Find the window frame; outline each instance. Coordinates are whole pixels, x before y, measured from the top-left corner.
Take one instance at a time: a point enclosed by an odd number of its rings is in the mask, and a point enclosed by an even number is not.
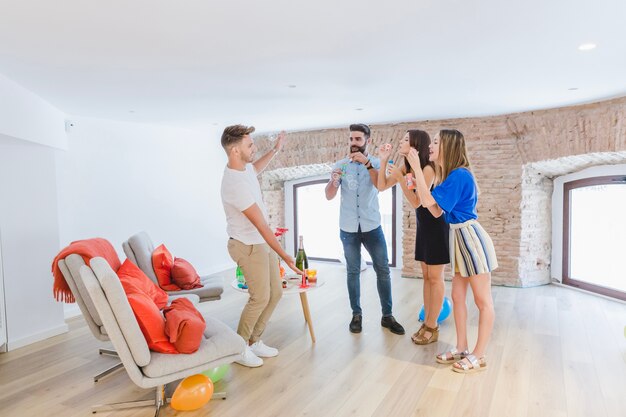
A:
[[[622,175],[608,175],[591,177],[570,181],[563,183],[563,235],[562,258],[562,283],[566,285],[614,298],[626,301],[626,292],[625,292],[575,279],[571,277],[570,262],[570,243],[571,221],[571,191],[578,188],[583,188],[598,185],[626,184],[626,176]]]
[[[298,232],[298,189],[307,186],[321,184],[327,184],[330,178],[323,178],[321,179],[316,179],[295,183],[292,185],[293,207],[293,253],[297,253],[297,247],[298,243],[295,237],[299,235]],[[397,186],[394,185],[391,189],[392,195],[392,216],[391,227],[392,231],[391,236],[392,242],[391,246],[392,252],[389,257],[390,261],[389,266],[395,268],[398,262],[397,251],[397,216]],[[310,260],[333,262],[340,263],[341,261],[337,259],[308,256]]]

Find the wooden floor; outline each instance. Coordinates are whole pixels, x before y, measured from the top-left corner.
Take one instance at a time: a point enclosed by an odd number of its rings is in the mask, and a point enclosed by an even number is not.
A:
[[[308,295],[317,339],[316,345],[312,345],[298,297],[290,294],[281,300],[264,336],[265,343],[280,349],[279,357],[267,359],[261,368],[253,369],[232,365],[229,374],[216,386],[228,391],[228,399],[212,401],[195,412],[177,412],[168,407],[161,411],[161,416],[359,416],[492,416],[496,417],[575,416],[626,416],[626,305],[557,286],[522,289],[493,287],[497,323],[488,351],[488,372],[462,376],[434,362],[434,355],[455,341],[452,317],[443,323],[440,342],[423,347],[412,344],[408,335],[418,327],[417,313],[421,305],[422,280],[401,278],[398,271],[393,272],[394,315],[407,329],[407,336],[397,336],[380,327],[380,311],[373,270],[368,270],[363,277],[362,298],[364,314],[364,332],[355,336],[348,331],[350,312],[343,267],[320,263],[318,275],[326,277],[326,285]],[[94,384],[91,376],[115,363],[115,359],[97,355],[97,348],[103,346],[91,334],[81,318],[70,319],[70,332],[0,356],[0,416],[88,416],[93,404],[152,398],[152,391],[136,388],[123,370]],[[246,296],[227,286],[222,301],[203,303],[201,309],[235,328]],[[142,408],[131,411],[97,414],[101,416],[153,416],[153,409]],[[477,311],[470,300],[470,337],[476,335]]]

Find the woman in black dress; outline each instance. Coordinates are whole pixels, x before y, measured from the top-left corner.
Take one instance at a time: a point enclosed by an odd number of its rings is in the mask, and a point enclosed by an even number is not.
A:
[[[429,161],[429,152],[430,138],[427,132],[413,129],[407,131],[400,144],[398,153],[403,156],[404,164],[395,164],[388,162],[392,148],[391,144],[380,145],[379,154],[381,164],[378,177],[378,188],[380,192],[398,183],[408,201],[416,210],[416,236],[415,259],[420,261],[424,280],[423,293],[425,316],[425,321],[419,330],[412,335],[412,341],[417,344],[423,345],[438,341],[439,330],[437,320],[443,304],[445,288],[444,283],[444,266],[450,262],[449,255],[449,227],[442,216],[435,218],[426,208],[422,207],[413,183],[414,174],[406,158],[411,148],[415,148],[419,152],[420,160],[420,165],[428,186],[432,189],[436,178],[434,164]]]

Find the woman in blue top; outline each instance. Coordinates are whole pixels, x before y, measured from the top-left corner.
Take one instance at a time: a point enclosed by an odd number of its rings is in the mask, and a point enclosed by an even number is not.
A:
[[[379,154],[381,165],[378,177],[378,190],[382,191],[391,187],[395,184],[399,184],[407,200],[416,211],[416,233],[415,260],[420,261],[423,278],[423,299],[425,318],[421,328],[411,338],[413,342],[419,345],[426,345],[437,341],[439,334],[437,319],[442,308],[445,290],[444,279],[444,267],[450,262],[449,253],[449,229],[444,217],[434,217],[427,208],[423,207],[414,187],[408,187],[405,177],[409,174],[415,175],[406,157],[411,149],[416,149],[419,153],[419,170],[423,172],[427,186],[431,189],[435,179],[435,163],[429,160],[429,148],[431,140],[427,132],[415,129],[407,130],[399,146],[398,153],[403,156],[404,164],[395,166],[390,160],[392,146],[388,144],[380,145]],[[389,165],[390,176],[384,175]]]
[[[491,271],[498,267],[495,251],[491,239],[477,221],[476,209],[478,190],[470,165],[462,133],[456,130],[441,130],[430,145],[430,160],[436,163],[438,185],[431,192],[419,167],[419,153],[413,148],[406,157],[415,171],[417,191],[422,204],[436,217],[444,215],[450,226],[450,257],[453,274],[452,291],[453,308],[457,338],[456,347],[449,351],[438,355],[436,359],[438,363],[453,363],[452,369],[457,372],[466,373],[485,370],[487,366],[485,351],[493,326],[495,314],[491,292]],[[466,296],[468,285],[472,288],[474,299],[479,311],[478,341],[470,355],[468,351],[467,330],[466,322],[467,318]]]

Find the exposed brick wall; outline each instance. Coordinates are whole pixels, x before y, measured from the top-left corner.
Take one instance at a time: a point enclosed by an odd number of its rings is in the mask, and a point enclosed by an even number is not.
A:
[[[481,190],[478,207],[479,219],[494,241],[500,266],[493,274],[493,283],[502,285],[527,286],[549,283],[550,254],[552,178],[591,166],[626,161],[626,97],[593,104],[489,117],[410,122],[394,124],[372,125],[372,136],[369,149],[373,154],[380,144],[390,142],[396,147],[407,128],[418,128],[428,131],[432,136],[441,128],[456,128],[464,133],[471,161]],[[262,183],[272,227],[284,224],[284,201],[283,182],[288,179],[310,176],[330,171],[330,164],[346,156],[348,132],[347,128],[290,133],[285,148],[272,162],[263,176]],[[415,236],[415,213],[404,203],[401,223],[404,231],[403,246],[403,276],[420,276],[420,268],[413,259]],[[256,141],[262,151],[270,146],[263,137]]]

